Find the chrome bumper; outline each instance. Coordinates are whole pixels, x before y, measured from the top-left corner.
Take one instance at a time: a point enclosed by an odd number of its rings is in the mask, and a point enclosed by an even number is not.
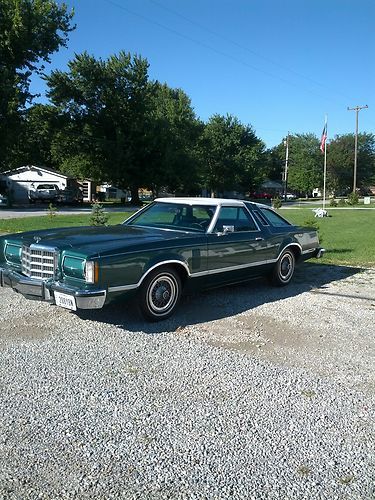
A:
[[[323,248],[319,248],[315,250],[314,256],[315,258],[319,258],[323,257],[324,254],[326,250]]]
[[[27,277],[15,271],[3,268],[0,268],[0,287],[9,287],[29,299],[46,301],[54,304],[54,293],[55,291],[69,295],[75,298],[77,309],[99,309],[103,307],[105,302],[107,293],[106,290],[84,290],[68,286],[60,282],[47,282]]]

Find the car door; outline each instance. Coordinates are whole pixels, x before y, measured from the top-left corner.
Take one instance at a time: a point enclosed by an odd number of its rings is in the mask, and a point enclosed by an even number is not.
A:
[[[210,284],[216,284],[240,281],[247,278],[257,272],[262,264],[266,264],[269,252],[264,232],[256,222],[249,211],[243,206],[222,206],[220,210],[215,226],[212,232],[207,235],[207,273]]]

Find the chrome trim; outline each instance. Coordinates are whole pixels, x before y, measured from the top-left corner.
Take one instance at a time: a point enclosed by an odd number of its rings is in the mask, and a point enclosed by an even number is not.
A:
[[[276,263],[285,249],[289,247],[294,246],[298,247],[302,251],[302,247],[297,243],[290,243],[283,248],[275,259],[270,259],[246,264],[242,264],[237,266],[233,266],[217,269],[207,270],[196,273],[190,273],[188,266],[185,262],[176,260],[163,261],[153,266],[149,269],[147,271],[137,283],[130,284],[113,287],[109,287],[108,290],[109,293],[124,291],[128,291],[136,289],[140,286],[147,275],[154,269],[163,265],[171,263],[177,263],[183,265],[187,271],[190,278],[200,277],[207,275],[233,271],[253,267]]]
[[[58,266],[58,249],[54,247],[50,246],[36,244],[22,245],[21,258],[21,263],[22,273],[30,278],[46,281],[47,280],[55,277]]]
[[[251,267],[255,267],[268,264],[277,262],[278,259],[272,259],[270,260],[260,261],[251,263],[234,266],[231,266],[223,268],[208,270],[195,273],[190,276],[192,278],[199,277],[207,275],[216,274],[249,268]]]
[[[183,266],[187,272],[188,276],[192,276],[188,267],[187,263],[179,260],[166,260],[168,261],[163,261],[156,264],[149,268],[146,272],[137,283],[112,287],[108,287],[108,292],[115,292],[131,290],[138,288],[142,283],[148,274],[158,267],[165,265],[172,264],[178,264]]]
[[[312,249],[308,249],[301,252],[302,254],[303,255],[315,252],[318,249],[314,248],[310,248]]]

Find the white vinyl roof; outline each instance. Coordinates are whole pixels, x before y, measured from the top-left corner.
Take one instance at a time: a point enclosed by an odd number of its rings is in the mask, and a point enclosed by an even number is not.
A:
[[[192,205],[219,206],[217,205],[224,206],[243,206],[243,200],[233,199],[210,198],[196,197],[169,197],[165,198],[158,198],[153,201],[168,203],[175,203]]]

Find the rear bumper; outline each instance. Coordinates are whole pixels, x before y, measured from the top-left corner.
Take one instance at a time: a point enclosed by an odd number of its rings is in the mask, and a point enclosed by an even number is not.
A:
[[[60,282],[47,282],[26,277],[15,271],[4,268],[0,268],[0,287],[9,287],[29,299],[46,301],[54,304],[54,292],[59,292],[74,297],[77,309],[99,309],[103,307],[105,303],[107,295],[106,290],[99,289],[91,290],[86,290],[68,286]]]
[[[319,258],[323,257],[324,254],[326,250],[323,248],[317,248],[314,253],[313,255],[315,258]]]

